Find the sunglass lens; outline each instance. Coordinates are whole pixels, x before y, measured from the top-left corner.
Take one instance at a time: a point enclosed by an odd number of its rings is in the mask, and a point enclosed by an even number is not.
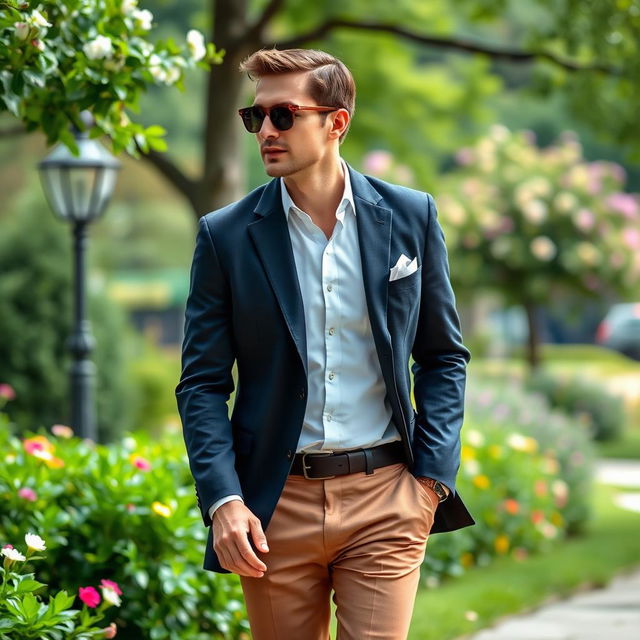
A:
[[[270,118],[272,123],[277,130],[284,131],[290,129],[293,125],[293,112],[286,107],[273,107],[270,112]]]
[[[265,116],[264,111],[258,107],[249,107],[241,110],[241,115],[245,128],[252,133],[257,133],[261,129]]]

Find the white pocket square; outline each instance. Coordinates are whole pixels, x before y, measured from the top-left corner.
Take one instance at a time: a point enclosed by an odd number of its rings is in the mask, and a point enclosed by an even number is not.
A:
[[[391,268],[390,272],[389,281],[394,281],[408,276],[417,271],[418,267],[417,262],[417,257],[412,260],[402,253],[395,266]]]

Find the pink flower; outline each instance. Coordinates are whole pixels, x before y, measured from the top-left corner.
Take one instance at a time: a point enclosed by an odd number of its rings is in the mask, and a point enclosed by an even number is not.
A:
[[[457,151],[455,155],[455,159],[458,164],[463,166],[468,165],[472,163],[474,159],[474,154],[471,148],[465,147]]]
[[[375,175],[381,175],[386,173],[391,168],[392,160],[392,156],[389,152],[382,150],[376,150],[367,154],[364,159],[364,168],[365,172]]]
[[[117,583],[113,581],[106,579],[101,579],[101,587],[113,590],[114,591],[119,595],[122,595],[122,592]]]
[[[68,439],[73,437],[74,433],[71,427],[64,425],[60,424],[56,424],[51,427],[51,432],[56,436]]]
[[[595,226],[596,220],[595,216],[591,210],[585,208],[581,208],[575,215],[574,220],[575,224],[580,230],[585,231],[589,231]]]
[[[0,398],[7,400],[13,400],[16,396],[14,389],[10,385],[5,383],[0,383]]]
[[[609,207],[620,213],[624,217],[633,221],[637,216],[640,210],[637,200],[631,194],[620,192],[614,193],[609,196],[606,201]]]
[[[79,597],[83,603],[87,606],[91,608],[96,608],[100,602],[100,596],[95,588],[91,586],[87,587],[79,587]]]
[[[4,549],[14,549],[13,545],[12,545],[8,543],[1,548]]]
[[[108,627],[103,630],[105,639],[106,638],[114,638],[117,634],[117,627],[116,625],[113,621]]]
[[[623,230],[622,234],[623,240],[628,247],[635,250],[640,250],[640,230],[628,227]]]
[[[142,457],[136,454],[132,454],[130,460],[135,467],[143,471],[148,471],[151,469],[151,465],[149,461]]]
[[[34,502],[37,500],[37,496],[36,492],[32,489],[27,487],[24,487],[18,490],[18,496],[28,501]]]

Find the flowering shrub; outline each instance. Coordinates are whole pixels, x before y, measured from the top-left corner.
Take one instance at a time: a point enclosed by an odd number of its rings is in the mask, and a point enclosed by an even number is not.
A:
[[[511,554],[518,558],[543,550],[565,535],[578,532],[588,519],[592,453],[588,430],[583,423],[551,410],[542,395],[525,393],[516,383],[497,383],[477,385],[470,381],[467,397],[460,470],[457,487],[476,519],[476,526],[460,530],[443,537],[436,535],[430,539],[424,567],[426,583],[436,582],[441,575],[457,575],[472,565],[486,565],[496,556]]]
[[[529,361],[533,367],[539,363],[538,334],[535,324],[535,307],[568,291],[578,291],[590,295],[609,296],[612,289],[622,296],[632,292],[640,276],[640,202],[638,195],[624,192],[625,173],[623,167],[610,162],[587,162],[582,157],[581,145],[569,131],[556,144],[540,150],[535,144],[534,135],[529,131],[513,133],[503,126],[494,124],[489,134],[473,147],[460,150],[457,155],[458,167],[443,177],[443,188],[436,198],[452,261],[452,279],[457,290],[474,292],[479,288],[494,289],[510,302],[524,306],[529,323]]]
[[[624,427],[625,415],[624,404],[620,398],[607,391],[601,384],[578,377],[555,375],[545,371],[538,371],[527,380],[527,387],[543,395],[552,406],[575,416],[579,419],[588,421],[591,426],[591,432],[595,440],[602,441],[611,440],[620,435]]]
[[[488,135],[471,148],[463,149],[456,154],[459,167],[448,175],[448,186],[437,198],[450,249],[455,253],[456,268],[452,274],[462,285],[494,287],[517,301],[527,298],[539,302],[547,300],[550,293],[565,286],[591,293],[608,293],[611,287],[629,292],[640,277],[640,202],[638,195],[624,192],[625,172],[621,166],[610,162],[587,162],[582,157],[580,144],[571,132],[565,132],[558,143],[543,149],[536,147],[533,133],[529,131],[513,133],[503,126],[495,124]]]
[[[43,129],[49,144],[60,140],[73,149],[77,147],[67,125],[72,121],[83,128],[78,115],[84,109],[90,110],[96,118],[95,133],[109,135],[116,153],[124,149],[137,156],[136,142],[144,149],[165,150],[164,130],[159,126],[144,127],[131,121],[125,111],[125,106],[136,110],[141,93],[154,84],[174,85],[183,91],[184,70],[196,67],[208,69],[210,63],[220,63],[223,55],[196,30],[189,30],[184,43],[178,44],[171,39],[151,43],[148,38],[153,26],[153,14],[138,7],[138,0],[42,0],[37,3],[19,0],[6,0],[0,15],[0,111],[7,110],[24,123],[28,130]]]
[[[241,637],[247,628],[238,576],[223,576],[202,570],[202,559],[207,534],[196,506],[194,491],[182,440],[178,434],[151,443],[143,433],[127,437],[117,444],[104,446],[76,438],[66,425],[54,425],[49,433],[33,434],[21,440],[11,435],[8,428],[0,429],[0,540],[16,540],[22,530],[47,531],[48,553],[38,575],[51,589],[73,591],[81,583],[83,601],[89,608],[98,594],[92,586],[105,579],[118,583],[127,594],[127,601],[115,620],[119,638],[140,639],[198,640]]]
[[[27,533],[24,538],[28,549],[24,555],[11,544],[5,544],[2,548],[3,565],[0,569],[0,640],[38,638],[36,639],[82,640],[93,638],[115,638],[118,626],[113,622],[105,628],[94,626],[104,618],[104,611],[111,606],[120,606],[122,592],[116,582],[103,579],[101,583],[102,598],[94,587],[79,588],[78,596],[84,605],[82,610],[70,609],[76,596],[69,596],[64,590],[50,597],[47,604],[42,602],[39,593],[46,585],[34,579],[34,574],[22,572],[27,563],[45,557],[32,554],[46,549],[45,541],[38,535]]]

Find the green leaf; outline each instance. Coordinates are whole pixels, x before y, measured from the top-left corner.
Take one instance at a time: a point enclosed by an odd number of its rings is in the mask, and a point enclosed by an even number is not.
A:
[[[147,141],[150,148],[156,151],[163,152],[168,150],[168,146],[165,140],[161,138],[147,138]]]
[[[47,585],[36,580],[30,579],[25,579],[20,582],[17,587],[16,593],[22,593],[35,591]]]
[[[148,126],[144,131],[147,137],[158,137],[166,135],[166,130],[162,126],[156,125]]]
[[[28,620],[35,620],[40,606],[40,604],[32,593],[28,593],[24,596],[22,605],[25,614]]]

